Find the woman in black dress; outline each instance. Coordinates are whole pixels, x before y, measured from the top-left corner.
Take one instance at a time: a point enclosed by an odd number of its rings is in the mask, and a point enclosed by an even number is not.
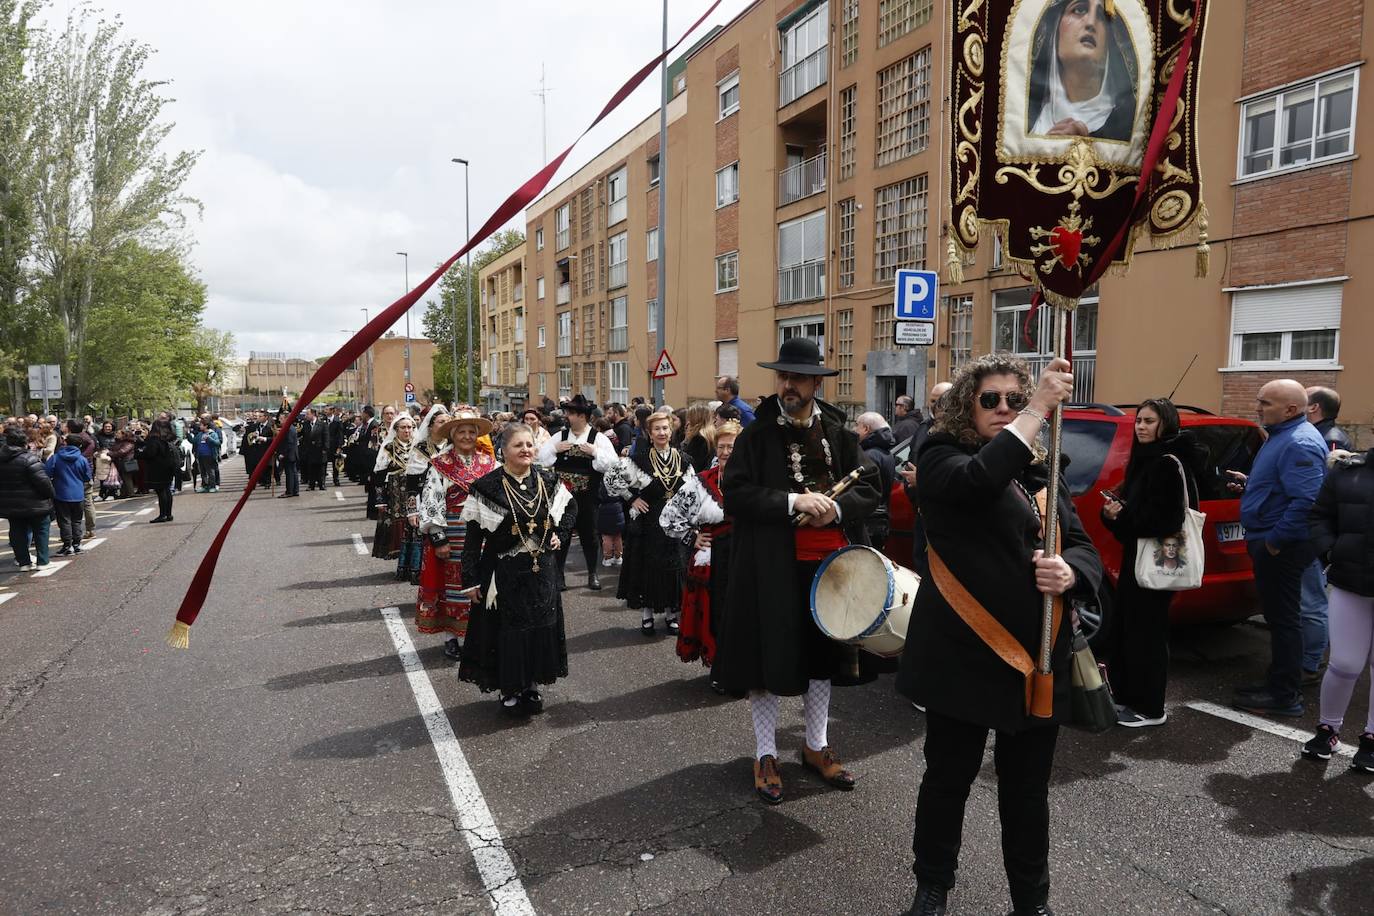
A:
[[[576,504],[553,472],[533,465],[536,453],[533,430],[521,423],[506,427],[503,443],[504,466],[476,480],[459,519],[467,525],[461,564],[465,592],[473,603],[459,671],[460,680],[476,684],[483,692],[499,691],[503,712],[513,717],[542,712],[544,702],[535,684],[550,684],[568,673],[564,615],[559,591],[556,552],[575,526]]]
[[[682,451],[670,445],[673,429],[672,414],[655,412],[646,422],[649,448],[634,451],[605,475],[604,482],[608,493],[630,502],[629,518],[626,524],[624,563],[617,594],[630,608],[642,611],[641,632],[647,637],[655,633],[654,613],[664,613],[668,633],[675,638],[679,632],[679,614],[685,578],[685,551],[676,539],[663,531],[659,517],[667,502],[693,473],[691,462]]]

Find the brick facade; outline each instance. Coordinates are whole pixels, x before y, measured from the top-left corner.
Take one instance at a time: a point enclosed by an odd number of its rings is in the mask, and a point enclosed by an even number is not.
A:
[[[1255,400],[1260,387],[1273,380],[1293,378],[1305,387],[1321,386],[1339,389],[1340,372],[1331,370],[1278,370],[1272,371],[1223,372],[1223,386],[1221,412],[1226,416],[1251,417],[1255,415]]]
[[[1320,72],[1361,60],[1364,0],[1247,0],[1245,14],[1244,62],[1241,85],[1243,94],[1248,95],[1306,78]]]

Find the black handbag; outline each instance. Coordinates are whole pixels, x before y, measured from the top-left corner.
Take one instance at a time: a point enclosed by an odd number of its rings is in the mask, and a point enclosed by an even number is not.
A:
[[[128,473],[136,473],[139,468],[139,464],[137,458],[128,458],[123,463],[123,470]]]
[[[1108,683],[1085,637],[1075,625],[1072,638],[1070,699],[1071,705],[1069,727],[1095,734],[1099,734],[1111,729],[1117,722],[1114,700]]]

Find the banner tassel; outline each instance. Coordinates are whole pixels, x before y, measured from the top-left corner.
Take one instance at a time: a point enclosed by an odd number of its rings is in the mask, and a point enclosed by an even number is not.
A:
[[[947,245],[947,279],[950,284],[955,285],[964,283],[963,261],[956,242],[951,238]]]
[[[179,620],[173,622],[166,638],[166,642],[169,647],[175,649],[187,649],[189,646],[189,625]]]
[[[1210,247],[1208,243],[1208,213],[1205,203],[1201,203],[1198,221],[1199,232],[1196,250],[1196,266],[1195,276],[1200,279],[1208,277],[1210,262]]]

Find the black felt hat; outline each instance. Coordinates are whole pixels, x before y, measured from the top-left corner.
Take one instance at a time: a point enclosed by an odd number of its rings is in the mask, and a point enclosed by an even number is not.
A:
[[[760,367],[777,371],[816,376],[833,376],[838,374],[839,370],[825,367],[822,363],[822,356],[819,346],[813,339],[805,337],[794,337],[782,342],[777,361],[769,363],[763,362],[757,363]]]
[[[592,415],[596,409],[596,405],[588,401],[583,394],[579,393],[572,398],[572,399],[562,402],[560,407],[565,413],[572,412],[578,413],[588,416]]]

